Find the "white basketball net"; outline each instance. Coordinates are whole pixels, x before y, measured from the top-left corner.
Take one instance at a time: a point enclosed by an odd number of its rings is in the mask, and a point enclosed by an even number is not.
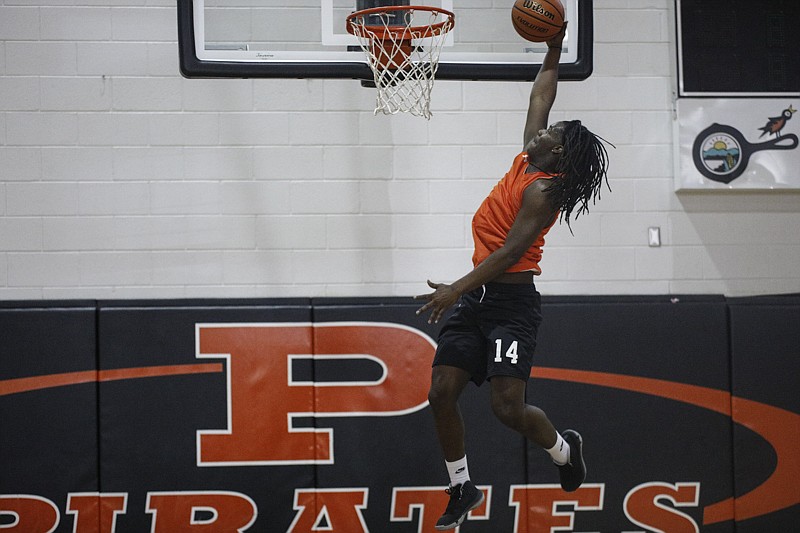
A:
[[[354,16],[352,24],[352,33],[358,37],[360,47],[365,53],[374,76],[374,81],[377,91],[375,113],[392,114],[404,112],[430,119],[430,98],[441,50],[447,34],[453,27],[453,18],[435,10],[415,10],[412,6],[403,10],[403,21],[398,25],[393,13],[387,12],[369,16]],[[430,31],[431,26],[442,22],[441,31]],[[425,17],[427,22],[414,22],[415,12],[418,18]]]

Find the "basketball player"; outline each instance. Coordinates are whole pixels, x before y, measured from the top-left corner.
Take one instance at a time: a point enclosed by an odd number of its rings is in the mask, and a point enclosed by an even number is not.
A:
[[[533,84],[524,132],[523,152],[516,156],[508,173],[493,189],[474,215],[472,226],[475,245],[473,259],[474,269],[451,284],[427,282],[434,292],[414,297],[427,301],[416,313],[430,312],[429,323],[437,323],[451,306],[458,303],[454,313],[442,327],[433,364],[429,399],[439,440],[450,477],[448,506],[436,526],[437,530],[454,529],[462,523],[469,511],[481,505],[485,496],[470,480],[465,447],[465,429],[457,401],[469,380],[480,386],[487,379],[490,384],[492,410],[500,421],[548,452],[558,469],[563,490],[573,492],[582,484],[586,476],[581,435],[572,429],[558,433],[542,409],[525,403],[525,388],[530,374],[538,327],[541,321],[540,296],[533,283],[534,276],[540,274],[539,262],[546,233],[560,216],[569,224],[571,214],[588,213],[588,203],[595,200],[606,177],[607,153],[602,141],[576,120],[548,125],[548,117],[556,96],[560,53],[564,34],[564,30],[547,42],[548,51]]]

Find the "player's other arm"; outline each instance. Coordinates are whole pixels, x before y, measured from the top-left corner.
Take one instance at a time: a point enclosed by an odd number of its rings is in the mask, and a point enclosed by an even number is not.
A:
[[[541,179],[535,181],[526,188],[523,194],[521,206],[510,229],[503,245],[492,253],[472,271],[452,285],[461,294],[480,286],[505,272],[519,261],[525,252],[529,249],[544,230],[553,220],[557,212],[549,201],[546,190],[551,180]]]
[[[455,304],[461,295],[494,279],[514,265],[530,247],[541,233],[553,220],[557,211],[551,204],[545,190],[549,184],[549,180],[539,179],[528,186],[523,194],[522,204],[503,246],[494,251],[474,269],[451,284],[428,282],[429,287],[435,290],[431,293],[417,296],[414,299],[428,300],[416,313],[420,314],[430,310],[429,323],[436,323],[441,319],[448,308]]]

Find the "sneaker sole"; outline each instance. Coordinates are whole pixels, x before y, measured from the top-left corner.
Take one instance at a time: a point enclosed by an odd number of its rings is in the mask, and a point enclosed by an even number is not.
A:
[[[480,499],[473,505],[462,515],[460,516],[458,520],[453,523],[446,525],[442,526],[436,525],[435,530],[442,531],[454,529],[462,524],[466,518],[469,512],[477,508],[482,505],[485,499],[484,494],[482,490],[478,489],[480,494]]]

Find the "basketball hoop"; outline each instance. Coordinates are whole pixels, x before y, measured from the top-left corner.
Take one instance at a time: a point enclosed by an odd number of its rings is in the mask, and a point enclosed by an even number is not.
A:
[[[455,17],[451,11],[427,6],[384,6],[354,12],[347,17],[346,30],[357,37],[361,48],[367,56],[368,63],[373,73],[377,95],[375,113],[393,114],[404,112],[430,119],[430,97],[442,47],[447,33],[454,27]]]

